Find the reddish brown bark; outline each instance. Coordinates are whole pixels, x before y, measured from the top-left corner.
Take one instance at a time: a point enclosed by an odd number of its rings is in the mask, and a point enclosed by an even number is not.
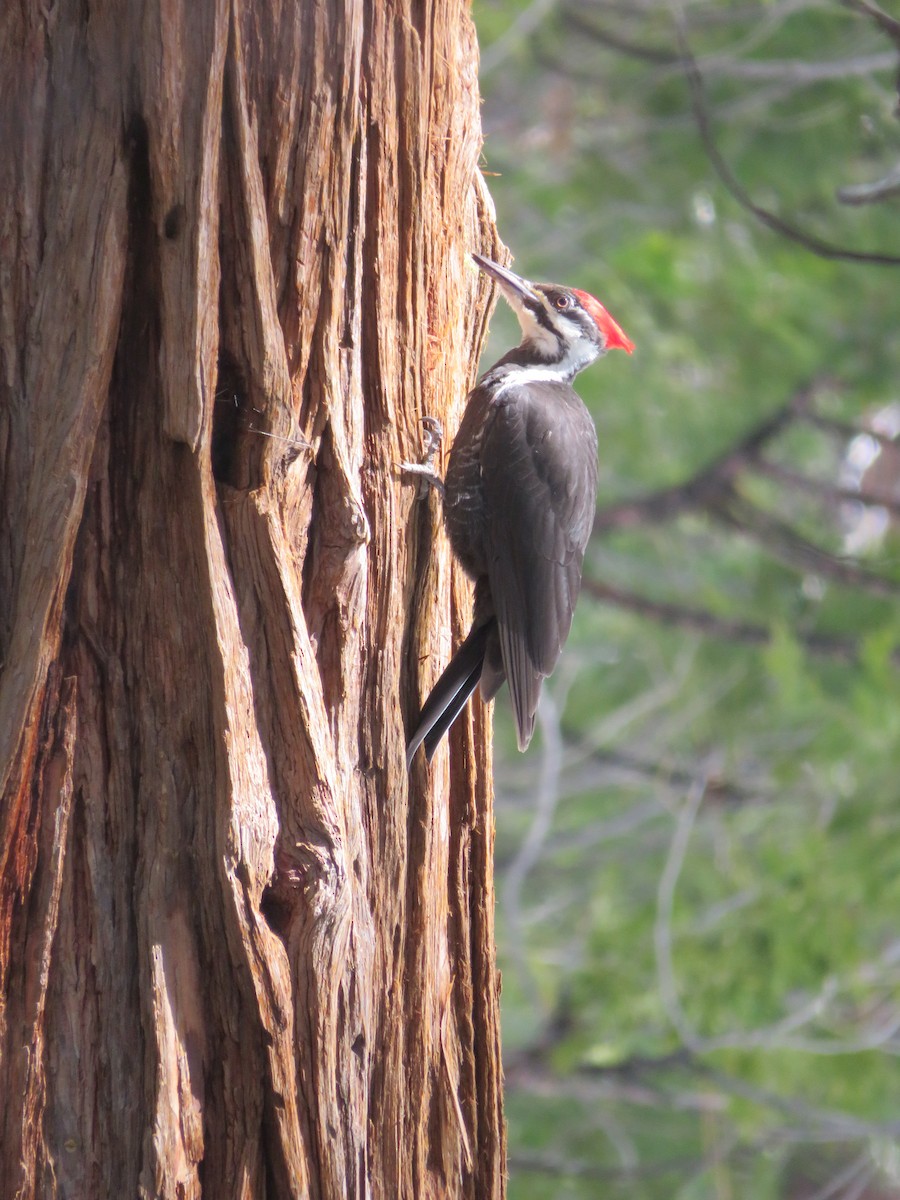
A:
[[[0,1197],[502,1196],[504,1156],[492,894],[493,823],[488,730],[480,708],[460,724],[433,766],[404,770],[404,730],[466,621],[469,587],[451,568],[436,505],[399,480],[394,464],[417,453],[420,416],[433,412],[454,429],[483,338],[487,291],[466,263],[469,250],[499,251],[477,164],[480,147],[475,36],[463,2],[418,3],[89,3],[81,8],[8,6],[0,20],[0,701]]]

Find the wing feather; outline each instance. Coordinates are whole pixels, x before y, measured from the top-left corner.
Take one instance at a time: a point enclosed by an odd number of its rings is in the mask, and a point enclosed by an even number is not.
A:
[[[582,401],[569,386],[557,384],[532,384],[527,387],[508,387],[494,406],[485,432],[481,457],[485,505],[488,580],[498,622],[501,650],[514,710],[520,748],[525,749],[532,735],[542,680],[553,671],[567,637],[580,587],[583,556],[593,522],[597,489],[596,432]]]

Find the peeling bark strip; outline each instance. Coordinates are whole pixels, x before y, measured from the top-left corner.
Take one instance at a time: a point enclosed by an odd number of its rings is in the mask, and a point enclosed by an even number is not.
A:
[[[498,256],[491,206],[477,171],[480,137],[474,30],[462,0],[279,3],[87,0],[87,7],[7,5],[0,16],[0,915],[0,1197],[489,1198],[504,1194],[498,995],[493,932],[493,824],[488,725],[480,708],[459,721],[433,769],[404,770],[405,727],[466,624],[469,587],[452,571],[436,508],[398,480],[394,464],[417,453],[420,416],[434,413],[453,431],[484,339],[486,286],[466,262],[471,249]]]

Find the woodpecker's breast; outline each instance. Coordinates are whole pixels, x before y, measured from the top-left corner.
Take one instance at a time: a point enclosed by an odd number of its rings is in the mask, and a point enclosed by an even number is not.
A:
[[[451,450],[445,482],[444,508],[446,528],[454,553],[473,580],[496,572],[497,564],[488,562],[488,548],[497,516],[486,499],[485,478],[495,499],[502,493],[505,505],[517,511],[508,514],[522,544],[540,543],[544,535],[532,519],[536,512],[553,517],[546,533],[547,545],[535,545],[536,551],[562,564],[577,550],[579,561],[590,531],[596,487],[596,430],[582,401],[567,382],[552,377],[547,370],[507,371],[498,375],[492,369],[473,390]],[[487,435],[499,420],[504,436]]]

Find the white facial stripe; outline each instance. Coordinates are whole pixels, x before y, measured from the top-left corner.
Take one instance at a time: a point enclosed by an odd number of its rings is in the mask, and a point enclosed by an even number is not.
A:
[[[510,290],[503,288],[504,294],[517,317],[524,338],[530,340],[540,352],[544,353],[548,357],[554,356],[558,351],[558,341],[556,335],[545,327],[537,320],[532,312],[523,302],[519,294]]]
[[[507,369],[494,393],[495,398],[499,397],[510,387],[526,386],[534,382],[557,382],[568,377],[561,366],[549,366],[519,367]]]
[[[528,309],[522,306],[517,314],[523,335],[549,356],[558,352],[558,340],[557,336],[540,323]]]

